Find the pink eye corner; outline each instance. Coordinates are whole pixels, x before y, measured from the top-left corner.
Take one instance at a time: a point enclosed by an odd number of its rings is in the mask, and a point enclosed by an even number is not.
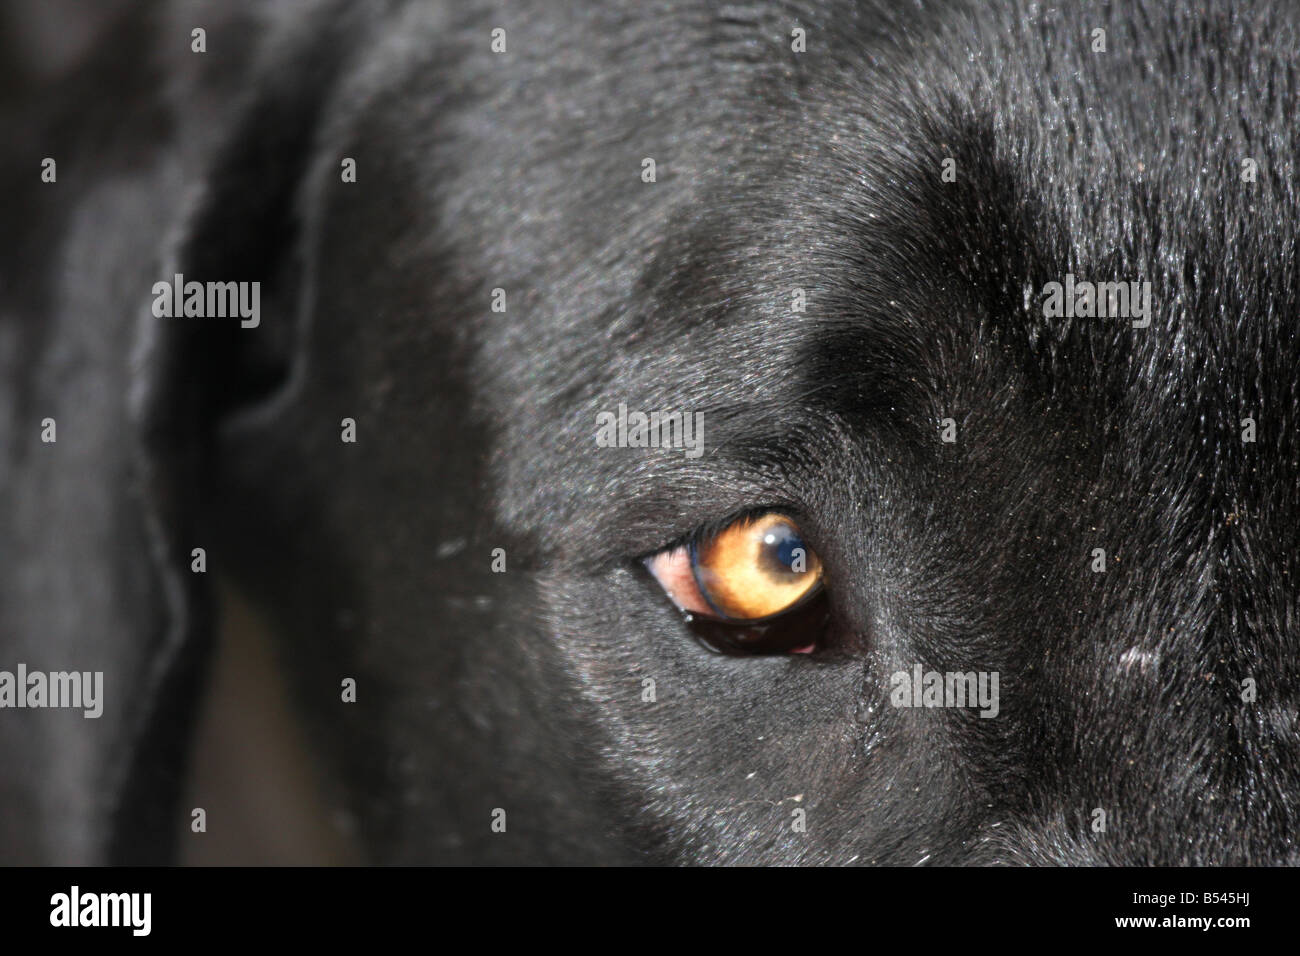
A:
[[[662,551],[646,559],[644,564],[679,611],[689,614],[708,614],[712,613],[695,580],[689,546],[683,545],[668,551]]]

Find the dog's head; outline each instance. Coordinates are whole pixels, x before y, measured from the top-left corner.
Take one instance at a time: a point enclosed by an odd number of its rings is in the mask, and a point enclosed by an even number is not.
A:
[[[1297,20],[1270,5],[878,8],[829,2],[753,14],[601,7],[558,15],[541,5],[503,20],[411,8],[294,43],[305,59],[273,71],[232,124],[174,260],[188,276],[266,281],[259,328],[160,320],[152,407],[151,457],[175,487],[201,486],[175,556],[200,537],[277,626],[302,712],[375,859],[876,863],[1293,863],[1300,781],[1297,602],[1300,408],[1297,270]],[[190,457],[173,452],[194,421],[213,428]],[[163,579],[194,581],[155,554]],[[356,703],[339,699],[342,679],[357,680]]]

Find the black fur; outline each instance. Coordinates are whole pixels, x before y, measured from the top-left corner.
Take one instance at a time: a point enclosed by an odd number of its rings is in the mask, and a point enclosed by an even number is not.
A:
[[[212,594],[187,563],[198,545],[274,620],[299,706],[368,860],[390,862],[1295,864],[1300,791],[1298,268],[1299,16],[1290,3],[575,3],[381,3],[129,13],[78,76],[9,97],[4,177],[19,216],[3,241],[4,499],[0,617],[2,658],[106,670],[110,705],[103,720],[0,711],[0,758],[33,769],[0,787],[0,856],[7,860],[163,859],[188,812],[174,801],[210,628]],[[834,651],[805,656],[725,657],[703,651],[638,560],[708,523],[762,505],[794,513],[827,567]],[[210,319],[152,319],[149,286],[176,273],[264,282],[262,326]],[[888,676],[914,665],[1001,673],[1001,714],[891,708]],[[706,454],[595,448],[595,415],[618,407],[703,411]],[[1151,327],[1110,319],[1044,319],[1041,289],[1066,276],[1153,283]],[[43,155],[61,156],[58,187],[37,181]],[[209,53],[189,54],[189,28],[208,25]],[[45,414],[59,419],[57,445],[35,440]],[[339,680],[358,679],[358,703],[340,703]],[[339,181],[343,156],[357,159],[358,183]],[[357,444],[339,442],[342,418],[357,420]],[[492,809],[508,811],[507,833],[490,831]],[[657,183],[641,182],[642,158],[657,160]],[[807,53],[791,52],[793,27],[807,30]],[[506,289],[508,312],[490,311],[492,289]],[[496,26],[507,29],[507,53],[489,50]],[[957,443],[939,441],[943,418],[957,422]],[[807,290],[807,312],[790,311],[792,289]],[[489,571],[495,547],[506,549],[507,573]]]

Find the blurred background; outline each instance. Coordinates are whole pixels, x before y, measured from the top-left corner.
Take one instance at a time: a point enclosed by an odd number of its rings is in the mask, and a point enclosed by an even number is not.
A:
[[[341,864],[362,862],[349,838],[350,822],[325,811],[324,782],[292,711],[268,631],[239,594],[226,585],[219,585],[220,607],[218,640],[196,732],[185,807],[203,807],[211,824],[209,833],[193,834],[186,823],[178,843],[183,864]],[[76,69],[123,14],[140,5],[132,0],[4,0],[0,5],[0,104],[19,115],[41,109],[43,88]],[[0,847],[0,864],[10,861],[4,847]]]

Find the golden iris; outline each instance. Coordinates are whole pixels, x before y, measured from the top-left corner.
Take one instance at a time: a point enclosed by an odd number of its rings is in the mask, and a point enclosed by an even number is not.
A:
[[[753,621],[783,613],[795,607],[817,590],[822,578],[822,566],[818,557],[807,545],[794,521],[784,514],[769,512],[750,518],[742,518],[716,534],[695,544],[690,552],[695,581],[703,598],[718,615],[732,620]]]

